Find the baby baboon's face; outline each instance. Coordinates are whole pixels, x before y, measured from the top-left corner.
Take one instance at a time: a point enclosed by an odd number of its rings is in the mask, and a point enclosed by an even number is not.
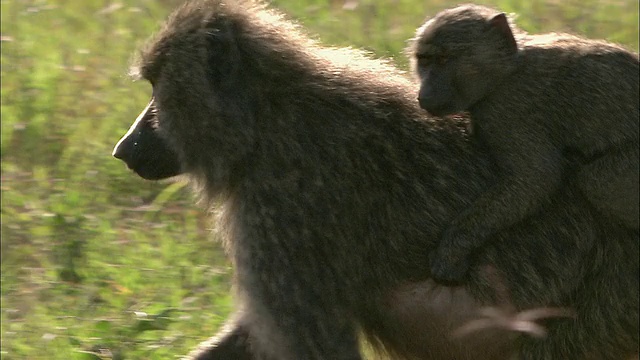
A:
[[[505,15],[488,8],[472,5],[466,5],[441,12],[418,29],[411,54],[414,69],[420,81],[420,89],[418,99],[421,107],[437,117],[469,110],[473,105],[487,94],[500,78],[510,73],[513,63],[513,55],[518,51],[507,21]]]

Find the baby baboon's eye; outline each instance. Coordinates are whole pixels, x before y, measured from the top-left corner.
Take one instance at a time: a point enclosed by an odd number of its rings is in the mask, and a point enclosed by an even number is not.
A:
[[[451,59],[449,52],[445,50],[441,50],[435,57],[435,59],[434,61],[439,65],[444,65],[448,63]]]
[[[419,66],[421,67],[425,67],[431,65],[433,62],[433,56],[429,54],[418,54],[416,57],[418,65]]]

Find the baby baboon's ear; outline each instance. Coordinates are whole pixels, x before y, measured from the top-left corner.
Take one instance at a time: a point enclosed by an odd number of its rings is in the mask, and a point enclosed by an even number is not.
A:
[[[489,23],[493,29],[497,30],[504,38],[507,42],[510,52],[515,54],[518,50],[516,42],[508,21],[507,17],[505,13],[499,13],[489,20]]]

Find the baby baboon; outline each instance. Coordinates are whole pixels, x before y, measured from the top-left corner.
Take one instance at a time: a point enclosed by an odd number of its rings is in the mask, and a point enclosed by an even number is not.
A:
[[[460,281],[468,269],[471,253],[485,244],[492,234],[515,224],[534,212],[558,189],[567,176],[577,176],[577,183],[589,200],[607,216],[612,216],[637,232],[639,217],[639,59],[637,55],[618,46],[601,41],[588,40],[565,34],[527,35],[509,25],[505,15],[489,8],[473,5],[463,5],[438,14],[419,29],[413,45],[414,66],[421,81],[419,99],[420,107],[439,117],[467,110],[471,115],[474,131],[488,146],[501,174],[499,181],[456,218],[444,233],[438,250],[432,254],[431,269],[435,278],[445,281]]]
[[[471,143],[465,133],[469,120],[431,118],[415,104],[412,83],[393,67],[351,49],[334,49],[321,46],[276,12],[248,2],[191,1],[175,12],[142,52],[136,71],[154,86],[151,103],[114,150],[114,155],[143,177],[157,179],[184,173],[209,205],[220,204],[224,210],[220,220],[228,253],[235,269],[238,311],[222,332],[191,356],[197,359],[271,359],[276,360],[361,359],[357,338],[360,331],[382,349],[416,359],[507,359],[518,353],[524,359],[584,357],[590,355],[603,359],[617,358],[636,353],[638,342],[638,235],[598,215],[571,186],[562,187],[545,206],[545,211],[527,218],[518,226],[499,232],[471,268],[469,284],[459,287],[443,287],[430,280],[428,258],[446,224],[495,180],[489,155]],[[575,308],[576,319],[553,319],[544,324],[549,334],[543,341],[496,328],[460,338],[447,336],[472,319],[479,308],[503,303],[484,269],[491,263],[511,291],[509,302],[517,309],[544,306]],[[542,282],[547,272],[559,273],[557,282]],[[520,246],[509,245],[513,238]]]

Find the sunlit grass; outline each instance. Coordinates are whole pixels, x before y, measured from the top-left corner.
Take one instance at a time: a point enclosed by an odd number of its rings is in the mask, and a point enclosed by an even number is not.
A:
[[[112,146],[148,100],[150,85],[132,82],[125,74],[134,49],[149,36],[177,1],[134,0],[120,3],[94,0],[60,1],[1,1],[1,117],[0,150],[2,162],[1,258],[1,355],[3,359],[165,359],[182,354],[216,330],[233,306],[229,291],[231,270],[219,245],[209,233],[210,223],[185,186],[142,181],[110,156]],[[458,2],[439,0],[350,1],[277,0],[272,3],[300,22],[325,43],[366,48],[405,67],[402,48],[425,17]],[[638,1],[554,0],[526,1],[498,0],[489,2],[509,12],[520,13],[518,23],[529,32],[567,31],[619,42],[638,50]]]

